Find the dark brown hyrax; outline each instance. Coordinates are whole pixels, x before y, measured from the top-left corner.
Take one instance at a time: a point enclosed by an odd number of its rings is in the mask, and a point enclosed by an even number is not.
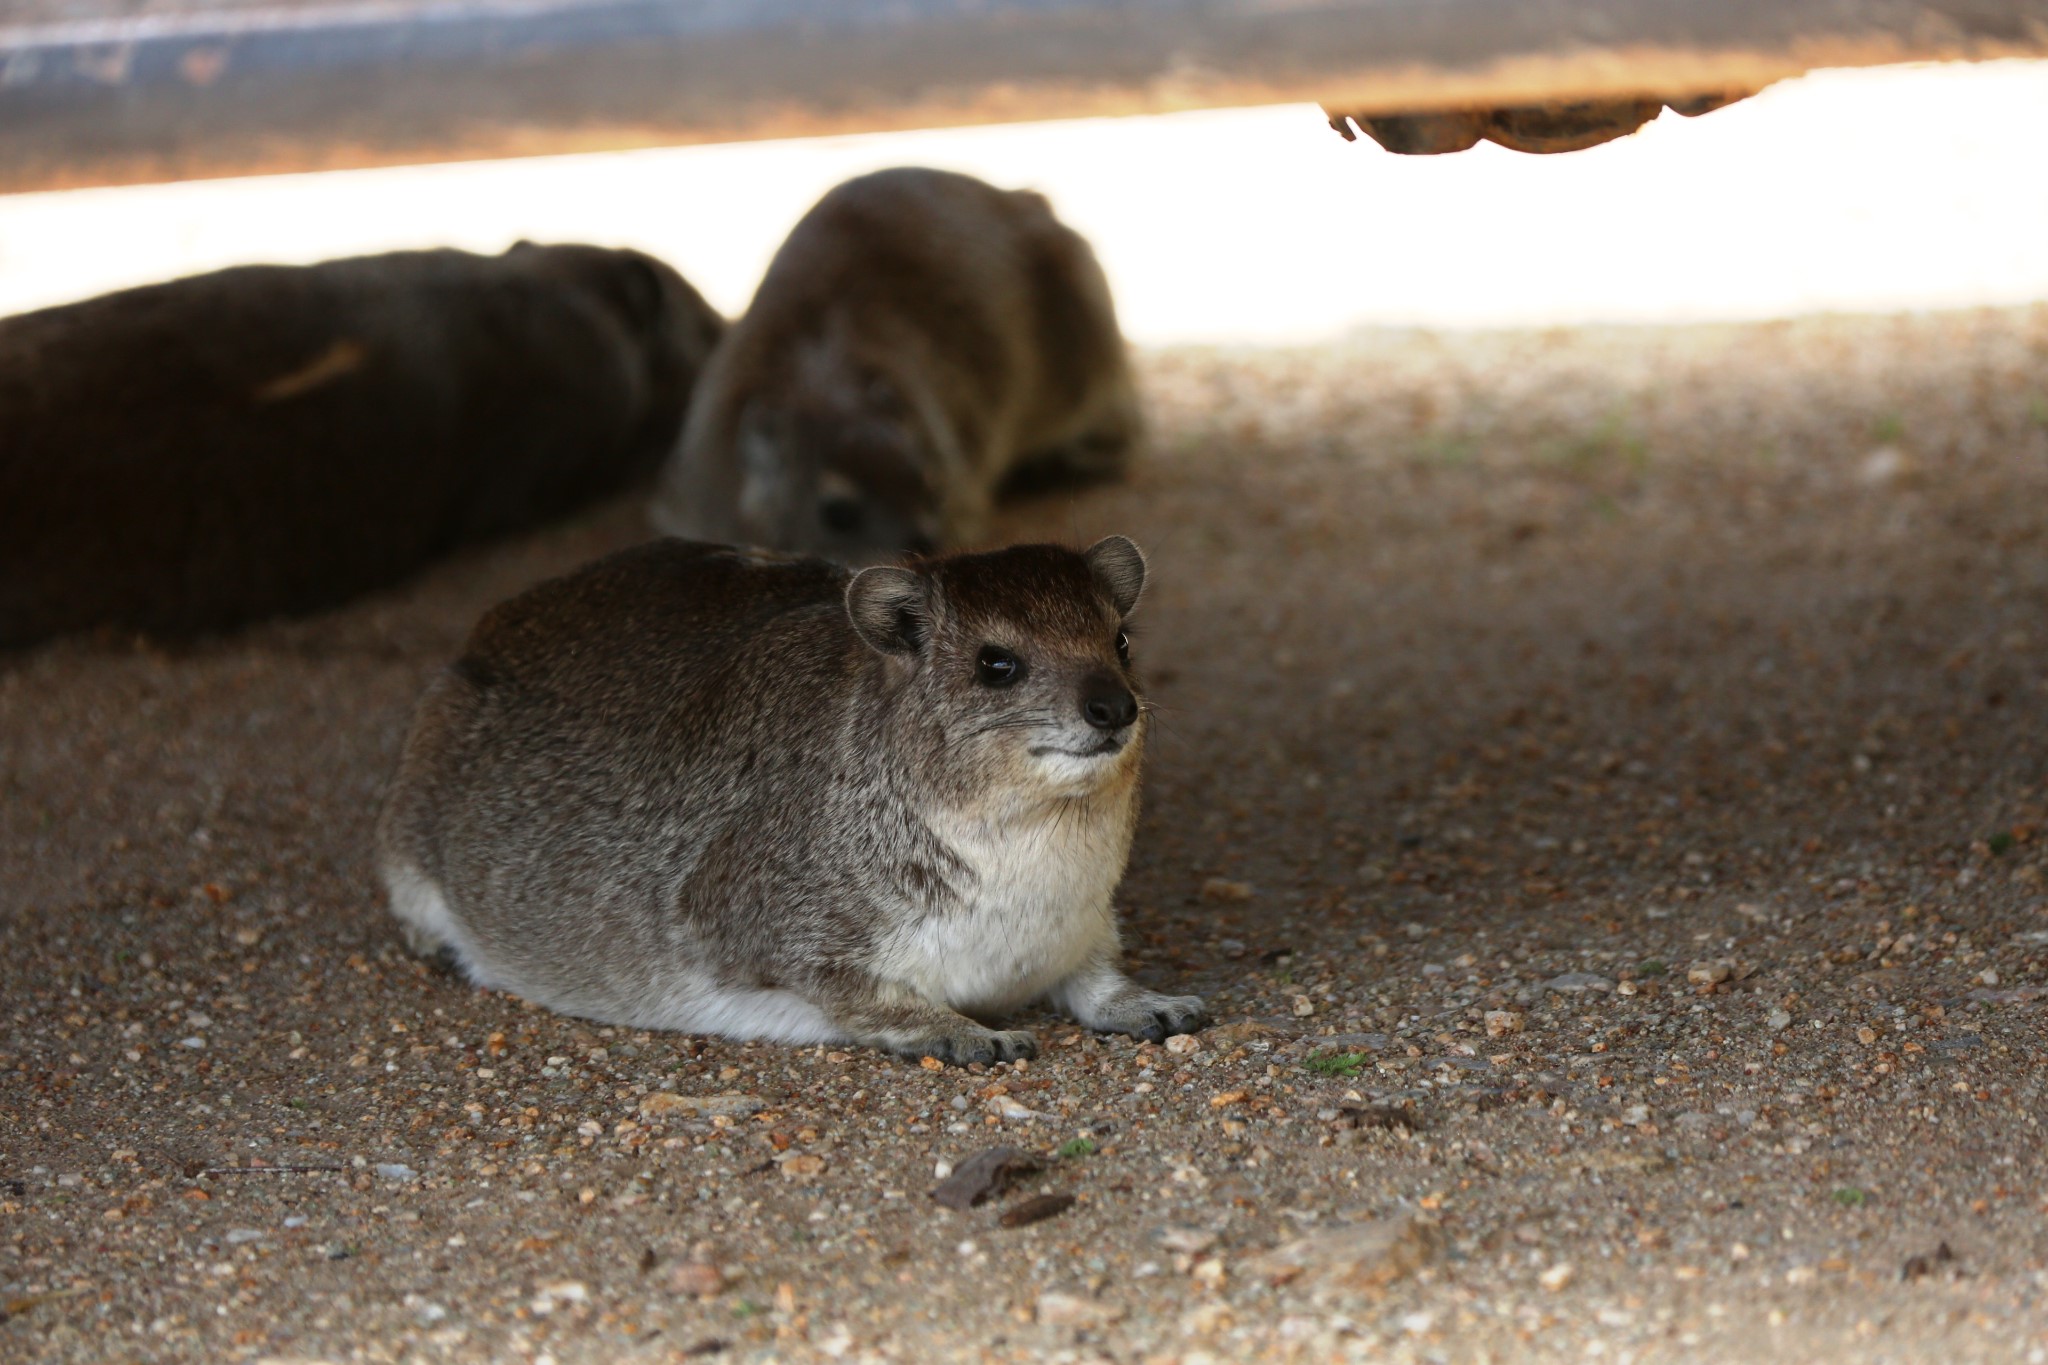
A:
[[[1141,431],[1139,407],[1107,283],[1087,241],[1058,222],[1042,195],[1001,190],[966,175],[903,167],[853,179],[830,191],[799,223],[777,253],[749,309],[714,355],[652,511],[657,526],[670,533],[812,553],[855,564],[978,541],[998,491],[1005,484],[1120,474]]]
[[[1144,586],[1145,561],[1130,540],[1113,536],[1083,553],[1040,545],[864,569],[671,539],[632,548],[514,598],[484,616],[460,658],[427,691],[378,828],[382,877],[413,949],[449,953],[475,982],[607,1024],[799,1043],[850,1042],[965,1064],[1033,1055],[1033,1036],[977,1023],[1043,999],[1089,1027],[1157,1040],[1201,1025],[1202,1001],[1145,991],[1122,974],[1113,898],[1134,832],[1145,721],[1122,626]]]
[[[173,634],[224,628],[276,613],[315,610],[396,581],[451,548],[539,524],[652,476],[678,436],[692,383],[725,324],[667,265],[634,251],[522,244],[494,258],[449,250],[394,253],[301,267],[249,266],[172,281],[0,320],[0,648],[102,624]]]

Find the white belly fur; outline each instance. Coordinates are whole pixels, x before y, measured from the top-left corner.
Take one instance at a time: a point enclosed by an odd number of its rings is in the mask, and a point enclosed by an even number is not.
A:
[[[717,984],[701,973],[688,972],[682,981],[633,1007],[621,1022],[633,1027],[725,1036],[733,1039],[808,1044],[846,1041],[847,1035],[831,1023],[817,1004],[785,990],[725,987]]]
[[[689,967],[649,983],[644,990],[603,1003],[560,998],[557,993],[521,980],[521,973],[500,971],[485,963],[437,884],[411,868],[394,866],[383,869],[394,915],[450,950],[466,976],[477,986],[510,992],[563,1011],[622,1026],[716,1035],[739,1039],[805,1044],[845,1041],[845,1037],[814,1003],[787,991],[725,987],[704,973]]]
[[[1111,899],[1128,855],[1129,833],[1125,821],[1081,817],[1075,811],[1064,821],[1049,816],[1024,822],[932,821],[934,830],[977,875],[959,909],[906,921],[882,939],[876,973],[965,1013],[994,1016],[1038,998],[1081,967],[1117,935]]]

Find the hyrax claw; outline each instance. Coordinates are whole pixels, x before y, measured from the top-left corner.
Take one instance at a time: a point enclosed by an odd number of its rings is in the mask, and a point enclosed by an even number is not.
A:
[[[1001,1031],[985,1030],[976,1034],[938,1034],[923,1040],[894,1048],[898,1055],[911,1060],[929,1058],[957,1066],[984,1065],[1035,1057],[1038,1050],[1034,1036],[1027,1031]]]
[[[1098,1010],[1088,1024],[1099,1031],[1125,1034],[1153,1042],[1163,1042],[1167,1037],[1195,1032],[1209,1022],[1204,1003],[1199,997],[1170,997],[1150,992],[1138,992],[1117,1000]]]

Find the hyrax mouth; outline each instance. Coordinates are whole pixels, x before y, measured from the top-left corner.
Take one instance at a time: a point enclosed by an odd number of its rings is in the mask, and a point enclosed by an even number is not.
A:
[[[1112,756],[1121,752],[1127,744],[1127,737],[1122,735],[1103,736],[1095,742],[1075,747],[1067,747],[1055,745],[1034,745],[1027,751],[1034,757],[1060,756],[1081,759]]]

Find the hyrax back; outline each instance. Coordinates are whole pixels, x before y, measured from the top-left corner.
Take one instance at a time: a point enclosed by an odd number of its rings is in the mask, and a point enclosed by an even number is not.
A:
[[[961,1062],[1029,1055],[1032,1038],[975,1022],[1045,998],[1088,1026],[1156,1038],[1200,1024],[1201,1001],[1146,992],[1121,975],[1113,901],[1135,823],[1145,720],[1122,629],[1146,572],[1136,547],[1118,536],[1081,553],[1040,545],[865,571],[669,539],[626,551],[516,597],[483,617],[461,658],[427,692],[379,826],[380,860],[394,911],[419,951],[449,950],[475,981],[612,1024],[797,1042],[850,1041]]]
[[[1093,478],[1120,472],[1141,429],[1138,403],[1107,283],[1087,242],[1057,220],[1042,195],[997,189],[971,176],[900,167],[851,180],[830,191],[799,223],[776,255],[752,303],[709,364],[681,444],[653,506],[656,524],[673,533],[759,544],[857,562],[971,542],[980,535],[997,490],[1013,477],[1059,472]]]
[[[724,322],[664,263],[628,250],[523,244],[495,257],[448,250],[393,253],[300,267],[249,266],[181,279],[0,320],[0,648],[103,623],[170,634],[224,628],[274,613],[314,610],[393,582],[451,548],[539,524],[653,475],[678,435],[690,389]]]

